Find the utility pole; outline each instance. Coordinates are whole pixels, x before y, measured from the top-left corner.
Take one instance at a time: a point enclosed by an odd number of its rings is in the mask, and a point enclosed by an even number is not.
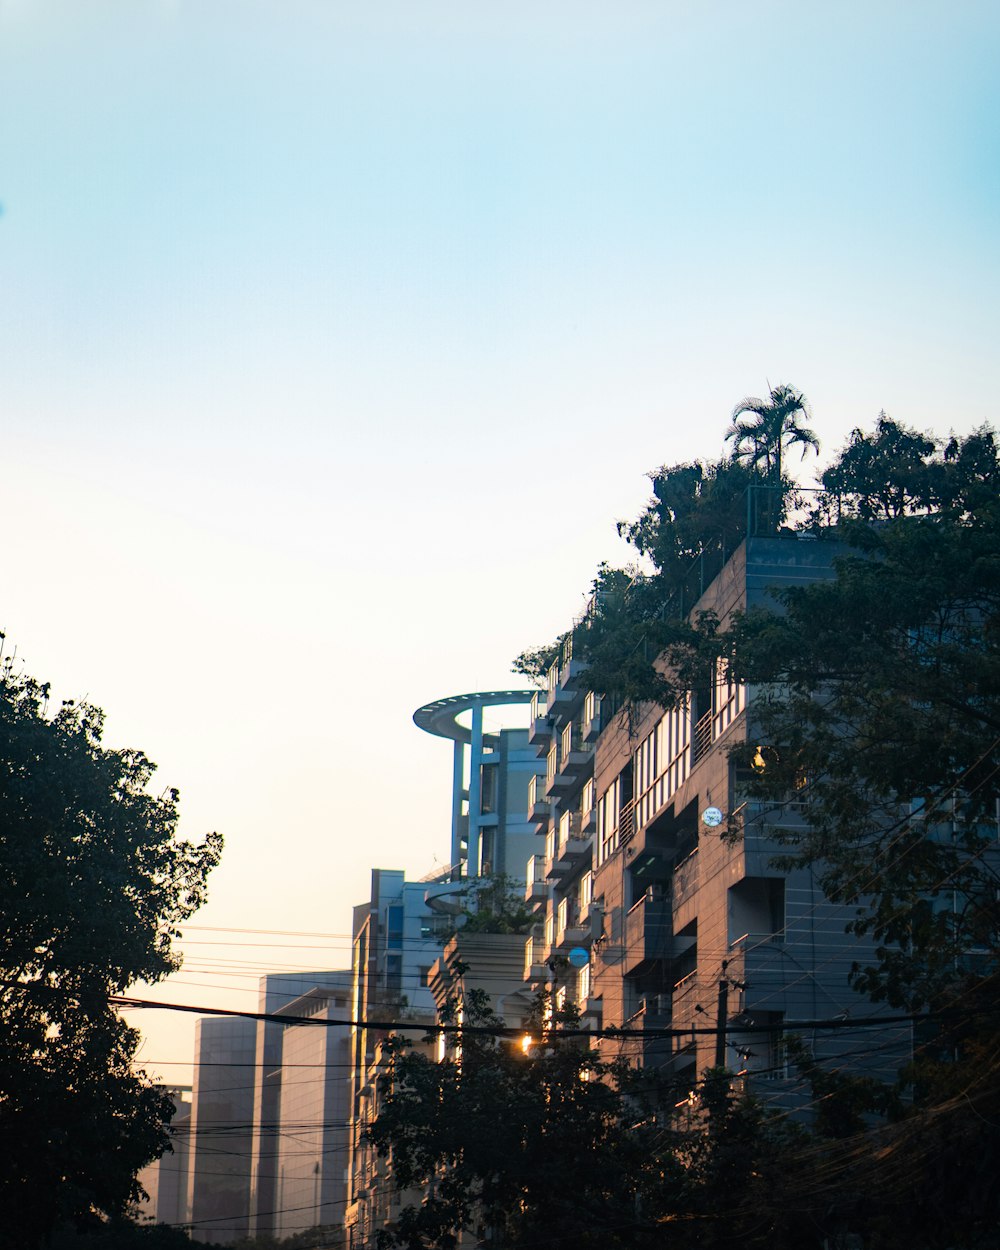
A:
[[[723,959],[718,990],[716,1033],[715,1066],[721,1068],[725,1066],[726,1044],[726,1027],[728,1012],[728,1001],[729,981],[726,975],[728,961]]]

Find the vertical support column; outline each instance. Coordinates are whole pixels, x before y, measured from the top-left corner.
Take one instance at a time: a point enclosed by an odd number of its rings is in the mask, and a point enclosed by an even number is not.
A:
[[[462,857],[461,845],[462,829],[462,804],[465,793],[464,756],[464,743],[459,739],[455,739],[453,750],[453,796],[450,864],[453,868],[461,863]]]
[[[480,835],[482,814],[481,790],[483,743],[483,711],[481,703],[476,702],[472,710],[472,722],[468,789],[469,807],[467,865],[467,876],[478,876],[480,869]]]

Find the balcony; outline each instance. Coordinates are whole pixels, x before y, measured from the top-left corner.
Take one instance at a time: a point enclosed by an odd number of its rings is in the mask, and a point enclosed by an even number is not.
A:
[[[602,696],[588,692],[585,698],[581,730],[582,738],[589,743],[595,742],[601,732],[602,724]]]
[[[713,740],[713,717],[711,708],[699,718],[693,729],[691,745],[691,759],[692,765],[705,756],[711,748]]]
[[[697,846],[674,869],[672,885],[672,905],[675,912],[694,895],[700,884],[700,869]]]
[[[558,741],[554,741],[546,757],[545,793],[551,797],[566,791],[572,784],[575,778],[572,773],[563,772],[560,767],[560,750]]]
[[[714,1004],[715,990],[710,986],[706,989],[698,976],[697,971],[693,971],[676,983],[671,996],[671,1025],[673,1029],[680,1030],[710,1027],[714,1022],[709,1006]],[[680,1049],[689,1044],[691,1038],[677,1037],[675,1049]],[[708,1006],[701,1000],[707,997],[711,1000]]]
[[[526,874],[525,901],[530,905],[537,906],[544,903],[548,898],[551,892],[551,887],[545,876],[546,862],[543,856],[531,856],[527,861]]]
[[[552,727],[547,712],[546,700],[547,696],[545,691],[538,691],[533,696],[530,703],[530,708],[528,732],[528,743],[541,751],[549,746],[552,734]]]
[[[554,947],[564,954],[575,947],[588,947],[590,940],[590,931],[589,926],[577,920],[563,927],[557,928]]]
[[[551,971],[543,957],[544,951],[541,941],[533,937],[528,937],[525,947],[523,981],[531,983],[548,981]]]
[[[550,829],[546,836],[545,859],[545,869],[546,877],[551,880],[558,878],[569,872],[573,865],[571,861],[559,858],[559,837],[557,829]]]
[[[675,958],[693,946],[695,941],[693,937],[678,938],[673,936],[671,908],[668,899],[662,895],[657,897],[649,893],[632,906],[625,918],[625,935],[622,971],[625,976],[647,971],[654,963]]]
[[[559,839],[556,858],[566,864],[566,872],[576,865],[579,861],[590,858],[592,851],[592,835],[584,835],[571,833]]]
[[[540,826],[539,832],[544,831],[552,819],[552,802],[546,795],[545,778],[536,774],[529,779],[528,788],[528,820]]]
[[[548,671],[548,687],[547,710],[549,715],[563,716],[570,712],[583,698],[584,693],[578,679],[584,668],[583,662],[573,658],[573,639],[571,633],[563,642],[560,655]]]
[[[802,970],[788,961],[782,933],[747,933],[730,943],[727,965],[727,976],[733,981],[744,984],[746,988],[741,994],[741,1007],[752,1010],[756,1002],[764,1002],[769,1010],[782,1012],[788,1009],[787,996],[787,982],[801,982]]]
[[[569,782],[573,781],[593,765],[593,744],[584,741],[579,727],[572,723],[565,727],[561,735],[557,769],[559,774],[566,777]]]
[[[640,1038],[635,1048],[639,1052],[634,1056],[641,1061],[642,1066],[661,1066],[670,1059],[672,1048],[672,1038],[660,1031],[671,1028],[670,1007],[670,996],[665,993],[645,996],[640,1002],[639,1008],[624,1021],[624,1028],[639,1034],[652,1034]]]

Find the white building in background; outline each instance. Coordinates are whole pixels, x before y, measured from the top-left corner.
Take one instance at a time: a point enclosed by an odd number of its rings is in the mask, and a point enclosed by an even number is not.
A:
[[[283,1028],[281,1050],[279,1131],[270,1144],[274,1154],[276,1179],[273,1227],[275,1237],[286,1238],[319,1226],[342,1225],[346,1205],[350,1101],[350,1064],[351,972],[344,971],[335,986],[316,987],[282,1007],[278,1012],[298,1021]]]
[[[189,1133],[189,1164],[185,1218],[194,1240],[227,1243],[248,1235],[250,1207],[250,1162],[254,1092],[256,1022],[241,1017],[202,1017],[196,1021],[194,1078]]]
[[[250,1234],[256,1237],[274,1233],[274,1214],[280,1207],[277,1190],[277,1143],[280,1134],[283,1039],[287,1029],[277,1020],[259,1020],[255,1022],[254,1087],[250,1155]],[[257,1011],[262,1015],[276,1016],[290,1002],[310,993],[321,995],[327,987],[336,990],[350,974],[343,971],[315,972],[295,971],[265,975],[259,979]]]
[[[183,1223],[187,1218],[187,1192],[189,1169],[190,1120],[192,1107],[192,1090],[190,1086],[173,1086],[168,1089],[176,1111],[169,1127],[172,1149],[142,1170],[138,1178],[147,1195],[147,1199],[136,1206],[140,1221],[175,1225]]]

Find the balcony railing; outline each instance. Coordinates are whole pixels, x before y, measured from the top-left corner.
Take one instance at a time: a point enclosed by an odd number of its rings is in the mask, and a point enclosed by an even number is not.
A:
[[[585,698],[582,722],[582,735],[585,740],[590,741],[598,737],[601,729],[601,696],[589,691]]]
[[[550,887],[546,877],[546,863],[543,856],[533,855],[527,860],[526,872],[525,901],[530,904],[540,904],[548,898],[550,891]]]
[[[551,801],[546,792],[547,788],[545,777],[535,774],[528,781],[528,818],[542,829],[548,824],[552,817]]]
[[[552,732],[551,723],[547,714],[547,691],[536,691],[531,700],[528,733],[528,743],[539,749],[539,753],[550,741]]]
[[[618,841],[620,845],[624,845],[631,840],[635,832],[635,800],[629,800],[620,809],[618,825]]]
[[[623,974],[635,973],[645,964],[672,957],[675,953],[669,902],[663,898],[654,900],[643,896],[627,913],[625,919],[625,946],[622,968]]]
[[[698,887],[700,876],[700,867],[697,846],[675,867],[673,875],[672,894],[673,906],[675,910],[690,898]]]
[[[692,763],[696,762],[706,754],[712,745],[713,737],[713,716],[711,708],[699,718],[694,727],[691,745]]]

